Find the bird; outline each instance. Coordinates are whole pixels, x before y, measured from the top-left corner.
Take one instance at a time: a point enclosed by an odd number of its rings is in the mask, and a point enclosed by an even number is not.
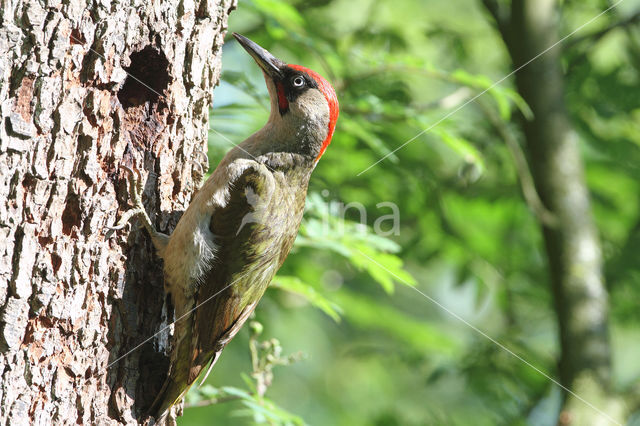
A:
[[[171,407],[180,402],[190,387],[204,370],[203,383],[218,359],[223,349],[237,333],[255,309],[272,279],[289,254],[301,224],[309,181],[312,173],[331,141],[339,114],[339,105],[335,91],[329,82],[316,72],[303,66],[285,63],[251,40],[237,33],[232,34],[262,70],[270,99],[270,115],[264,126],[228,152],[208,179],[197,192],[170,236],[155,229],[142,204],[142,172],[125,166],[133,208],[124,213],[113,229],[121,229],[133,218],[137,216],[150,235],[157,253],[164,263],[165,291],[170,294],[174,309],[174,326],[167,377],[160,391],[148,411],[156,419],[165,418]]]

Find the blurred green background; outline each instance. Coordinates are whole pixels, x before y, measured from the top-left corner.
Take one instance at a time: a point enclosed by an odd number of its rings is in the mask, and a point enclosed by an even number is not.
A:
[[[245,327],[227,347],[204,387],[191,390],[180,425],[238,424],[389,425],[433,425],[556,424],[562,404],[562,391],[558,386],[469,326],[475,327],[554,378],[558,378],[558,325],[549,283],[549,272],[540,224],[524,200],[513,157],[498,128],[524,144],[518,121],[532,113],[509,78],[460,110],[454,111],[514,69],[504,43],[482,1],[358,0],[242,0],[230,20],[229,29],[246,35],[285,61],[313,68],[334,84],[342,108],[334,138],[312,177],[307,211],[297,244],[257,309],[255,319],[264,326]],[[578,137],[604,260],[604,275],[609,293],[612,375],[610,393],[624,398],[626,422],[634,423],[640,375],[640,109],[640,31],[636,22],[640,1],[627,0],[563,43],[560,57],[565,79],[567,111]],[[238,44],[230,40],[224,47],[222,84],[216,88],[208,153],[213,169],[229,148],[262,126],[268,117],[268,97],[260,70]],[[559,1],[558,28],[563,36],[615,3],[597,0]],[[399,232],[376,236],[374,224],[393,212],[384,202],[396,203],[399,213]],[[361,172],[417,134],[440,123],[369,170]],[[263,399],[255,393],[257,377],[271,382]],[[255,361],[266,368],[254,376],[249,346],[260,353]],[[341,210],[341,205],[353,202],[365,206],[366,220],[356,208]],[[381,228],[389,231],[393,222],[387,217]],[[286,355],[300,351],[305,355],[287,359]],[[259,341],[279,340],[259,348]]]

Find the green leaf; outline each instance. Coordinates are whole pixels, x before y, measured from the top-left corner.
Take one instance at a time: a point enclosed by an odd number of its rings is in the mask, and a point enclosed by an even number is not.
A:
[[[519,93],[514,90],[507,88],[508,89],[503,89],[505,94],[516,106],[527,120],[531,120],[535,117],[531,109],[525,100],[521,97]]]
[[[249,411],[257,422],[274,424],[286,426],[293,425],[298,425],[302,426],[306,424],[302,418],[291,413],[279,407],[271,401],[265,398],[260,399],[255,398],[251,399],[243,399],[242,402],[249,410]]]
[[[243,381],[246,385],[248,388],[250,392],[255,394],[257,392],[256,385],[255,381],[247,374],[243,372],[240,375]]]
[[[335,321],[339,323],[342,310],[337,304],[330,301],[308,284],[296,277],[288,276],[276,276],[271,284],[272,287],[292,293],[302,297],[308,301],[313,306],[321,310]]]
[[[463,70],[456,70],[451,74],[451,78],[456,82],[481,91],[487,90],[493,98],[498,106],[499,112],[503,120],[510,120],[511,116],[510,100],[520,110],[527,120],[533,119],[533,114],[530,108],[524,99],[515,90],[498,85],[488,77],[483,75],[473,75]]]
[[[280,0],[253,0],[251,2],[257,11],[279,24],[283,27],[290,30],[298,30],[299,33],[303,32],[305,21],[301,14],[292,5]],[[271,28],[267,28],[271,35],[280,39],[287,35],[286,31],[273,32],[278,29],[271,26]]]
[[[458,136],[453,135],[442,127],[438,127],[433,129],[434,134],[438,135],[444,143],[461,157],[468,163],[474,164],[478,169],[481,174],[485,171],[485,163],[482,155],[471,142]]]
[[[403,269],[403,260],[392,254],[377,251],[368,246],[362,245],[355,250],[350,258],[351,262],[358,268],[367,272],[376,282],[380,284],[385,291],[390,294],[394,292],[394,283],[398,283],[410,286],[415,286],[416,282],[409,272]]]
[[[488,89],[493,83],[491,79],[486,76],[482,75],[475,75],[471,74],[464,70],[459,69],[454,71],[451,75],[454,81],[467,86],[478,89]]]
[[[384,142],[380,139],[370,123],[363,120],[357,120],[350,117],[346,117],[340,120],[340,132],[349,133],[371,148],[377,156],[387,156],[391,151]],[[393,153],[386,158],[395,163],[399,161],[398,157]]]
[[[251,394],[246,391],[238,388],[227,386],[221,388],[221,390],[225,393],[229,395],[236,396],[245,399],[251,399],[253,398]]]
[[[496,86],[488,92],[492,97],[497,104],[500,116],[504,121],[509,121],[511,117],[511,109],[509,99],[504,91],[500,88]]]
[[[350,221],[334,215],[335,211],[319,194],[311,193],[308,198],[307,218],[303,222],[299,235],[295,243],[297,247],[310,247],[321,250],[330,250],[342,256],[359,269],[368,272],[375,281],[381,285],[386,292],[392,294],[395,282],[410,285],[416,284],[414,278],[402,268],[403,262],[399,257],[393,254],[400,251],[400,246],[391,239],[377,235],[366,225]]]

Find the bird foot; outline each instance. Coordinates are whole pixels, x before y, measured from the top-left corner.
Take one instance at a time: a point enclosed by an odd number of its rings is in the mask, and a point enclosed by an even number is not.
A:
[[[132,218],[137,217],[141,219],[143,225],[147,230],[160,256],[162,257],[169,240],[169,236],[165,234],[158,232],[153,225],[146,211],[142,202],[142,197],[144,190],[144,186],[141,173],[137,170],[133,170],[125,165],[121,167],[128,172],[127,178],[129,186],[129,193],[134,207],[123,214],[117,224],[107,228],[114,231],[123,229]]]
[[[133,208],[124,213],[116,225],[107,228],[114,230],[122,230],[133,217],[140,217],[143,221],[144,226],[148,229],[151,229],[155,234],[155,230],[147,214],[142,202],[142,195],[144,191],[144,187],[141,174],[137,169],[135,171],[126,166],[120,166],[128,172],[127,178],[129,186],[129,194],[134,206]]]

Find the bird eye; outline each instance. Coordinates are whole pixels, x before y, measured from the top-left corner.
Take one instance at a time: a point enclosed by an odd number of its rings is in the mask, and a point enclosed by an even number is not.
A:
[[[301,76],[295,76],[292,82],[295,87],[301,87],[305,85],[305,81],[303,77]]]

